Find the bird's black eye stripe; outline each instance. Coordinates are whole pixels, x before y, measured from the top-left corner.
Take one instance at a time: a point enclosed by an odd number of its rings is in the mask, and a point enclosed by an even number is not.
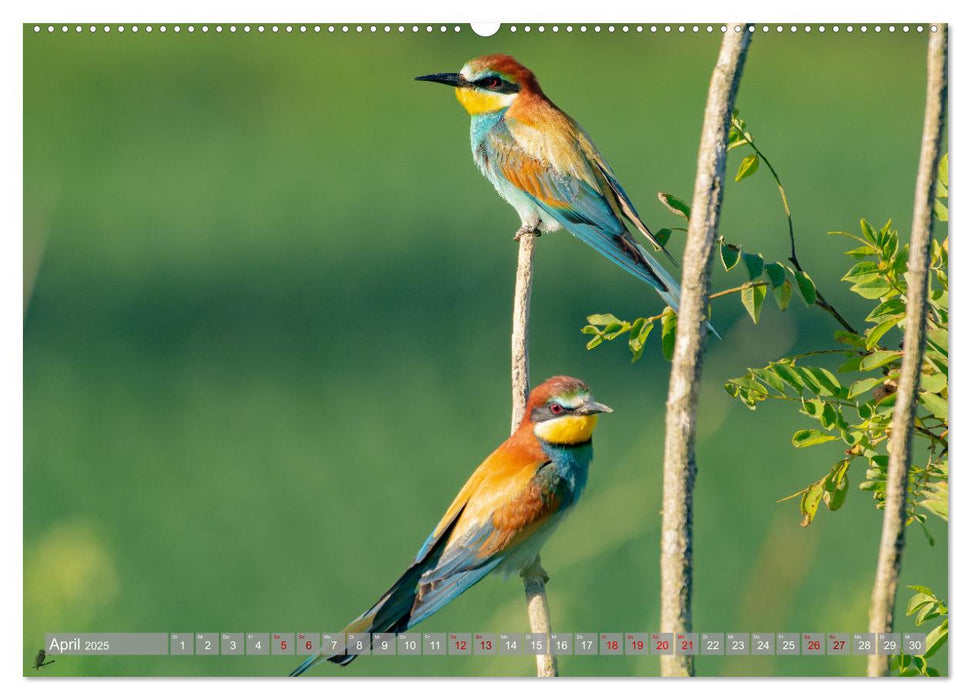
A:
[[[471,83],[477,87],[491,91],[505,94],[514,93],[519,91],[519,86],[496,76],[484,76],[484,77],[474,81]]]

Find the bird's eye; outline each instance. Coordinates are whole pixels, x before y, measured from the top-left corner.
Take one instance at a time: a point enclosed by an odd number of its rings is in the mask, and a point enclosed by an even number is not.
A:
[[[559,415],[559,414],[563,413],[564,409],[560,404],[556,403],[552,403],[549,407],[550,411],[555,415]]]
[[[491,89],[495,89],[500,87],[502,81],[497,77],[490,77],[485,80],[485,87]]]

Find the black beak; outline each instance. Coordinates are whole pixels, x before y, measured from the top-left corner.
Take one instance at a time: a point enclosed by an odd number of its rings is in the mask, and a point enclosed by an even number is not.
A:
[[[588,400],[574,411],[580,415],[587,415],[603,413],[612,413],[613,409],[606,405],[592,400]]]
[[[452,86],[454,87],[458,87],[466,83],[465,79],[458,73],[440,73],[415,77],[415,80],[420,81],[434,82]]]

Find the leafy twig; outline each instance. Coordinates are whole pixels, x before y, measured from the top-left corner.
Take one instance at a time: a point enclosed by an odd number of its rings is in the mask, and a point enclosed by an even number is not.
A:
[[[747,143],[768,168],[776,184],[780,194],[787,222],[791,248],[788,260],[792,263],[796,270],[806,273],[798,259],[796,248],[796,243],[793,220],[786,192],[779,176],[771,162],[757,146],[750,133],[745,130],[745,125],[737,115],[733,113],[732,126],[738,134],[740,139]],[[815,304],[829,313],[847,330],[853,333],[857,332],[853,327],[825,298],[817,287]]]

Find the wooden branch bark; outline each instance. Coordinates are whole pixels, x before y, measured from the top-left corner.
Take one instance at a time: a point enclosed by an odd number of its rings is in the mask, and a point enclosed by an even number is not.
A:
[[[529,377],[529,327],[530,305],[533,275],[533,264],[536,233],[519,231],[518,261],[514,297],[512,339],[512,365],[511,369],[512,383],[512,405],[511,432],[515,432],[523,418],[530,388]]]
[[[947,25],[942,24],[929,33],[926,100],[922,142],[917,179],[907,275],[907,299],[902,362],[892,422],[883,524],[875,579],[869,613],[869,630],[876,633],[892,631],[895,598],[897,592],[907,517],[907,485],[911,462],[912,432],[917,401],[925,340],[930,250],[933,221],[932,217],[946,108],[947,90]],[[889,674],[890,656],[871,655],[868,660],[868,676],[884,676]]]
[[[727,137],[734,103],[751,35],[745,24],[729,24],[710,83],[697,162],[697,171],[685,253],[682,266],[681,299],[667,403],[663,486],[663,508],[661,542],[661,631],[677,633],[691,631],[692,557],[692,502],[696,468],[694,451],[697,405],[702,367],[702,347],[707,328],[706,308],[709,291],[710,264],[717,233],[724,181]],[[663,676],[688,676],[694,673],[693,656],[660,656]]]
[[[520,230],[517,234],[519,238],[519,249],[513,311],[512,350],[512,409],[511,432],[515,431],[523,418],[530,388],[529,375],[529,322],[535,240],[538,235],[534,232]],[[521,572],[527,603],[527,613],[531,631],[549,636],[551,629],[549,607],[545,587],[548,578],[538,557]],[[536,655],[537,677],[556,677],[558,673],[556,657],[552,654]]]

